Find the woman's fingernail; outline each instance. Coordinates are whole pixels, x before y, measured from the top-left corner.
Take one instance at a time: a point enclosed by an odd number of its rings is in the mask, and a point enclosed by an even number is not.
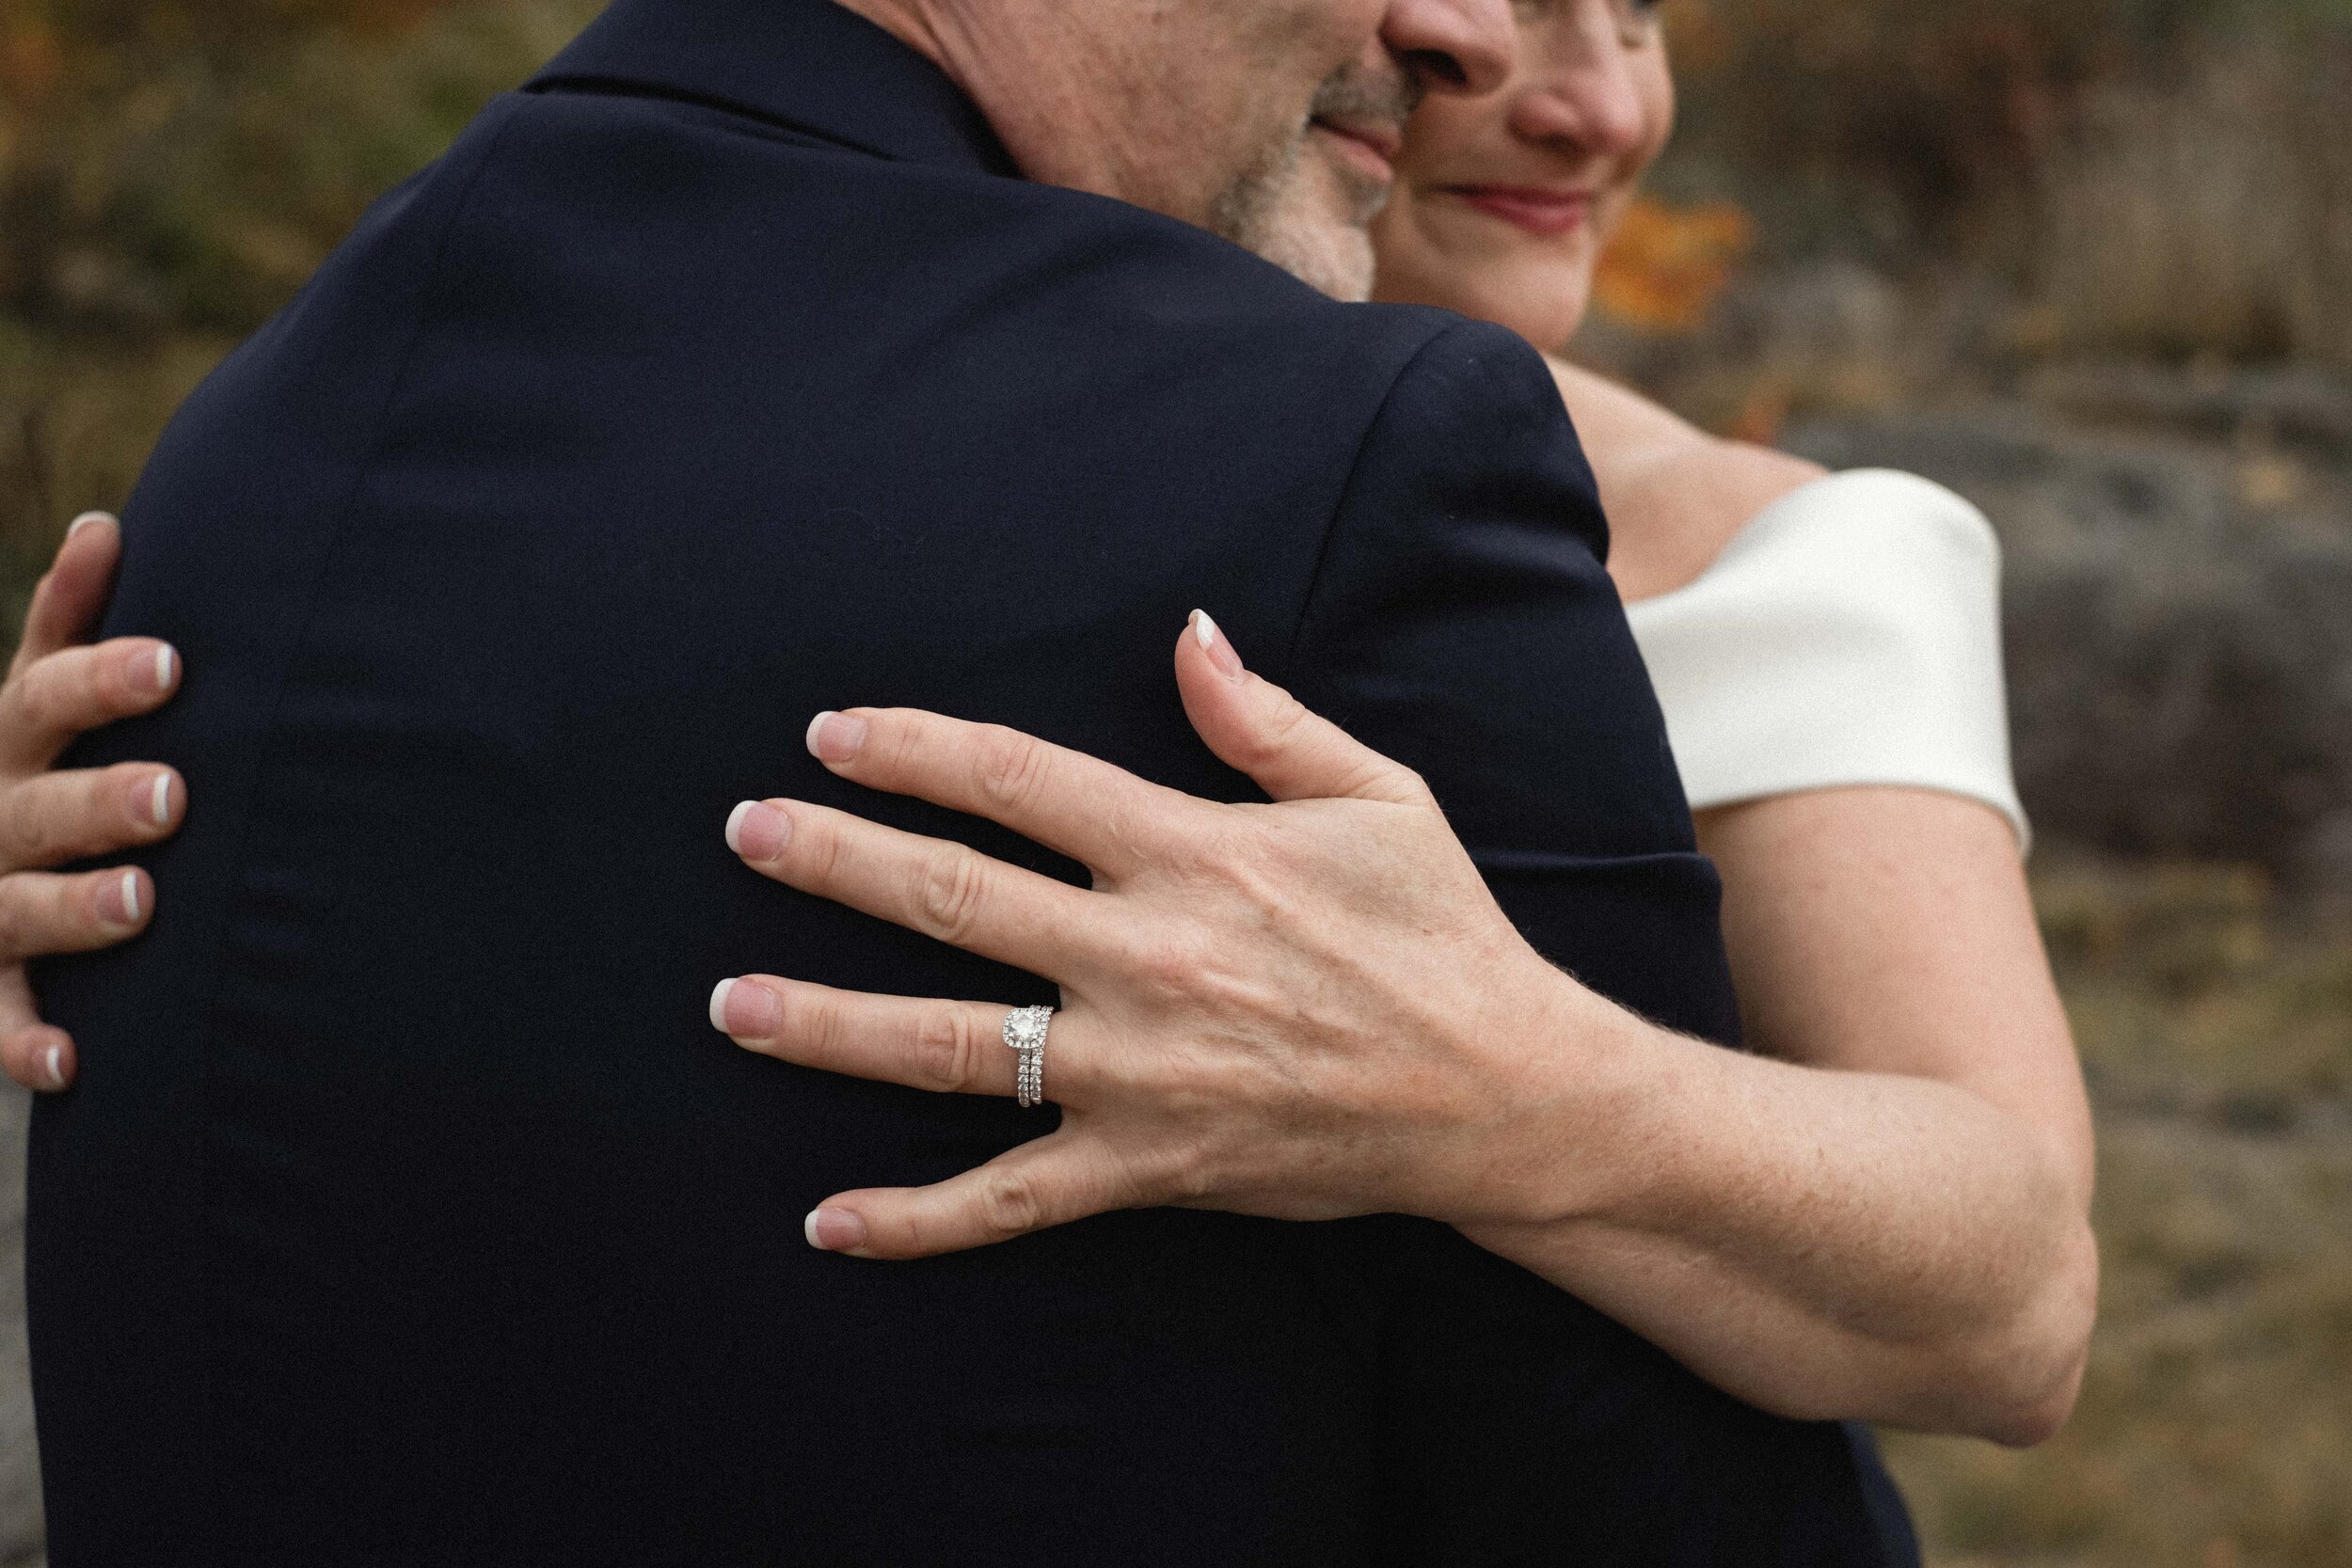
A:
[[[168,827],[171,817],[171,776],[167,773],[133,784],[129,793],[129,803],[133,814],[157,828]]]
[[[809,751],[821,761],[842,763],[854,759],[866,740],[868,729],[867,721],[830,711],[818,715],[808,729],[806,740]]]
[[[55,1088],[66,1087],[66,1081],[62,1072],[61,1060],[61,1046],[53,1044],[46,1052],[44,1061],[47,1079]]]
[[[710,1021],[718,1031],[739,1039],[765,1040],[774,1038],[782,1021],[781,1001],[765,986],[730,979],[720,982],[710,1000]]]
[[[102,882],[99,887],[98,905],[101,918],[109,924],[119,927],[135,926],[142,917],[139,875],[135,871],[125,871],[118,878]]]
[[[755,863],[773,862],[789,843],[794,830],[787,815],[761,802],[748,801],[739,804],[731,815],[726,829],[726,843],[739,856]]]
[[[167,643],[150,652],[132,653],[124,667],[126,680],[134,689],[148,693],[163,693],[170,690],[177,668],[176,653]]]
[[[1196,610],[1193,613],[1193,629],[1200,644],[1218,672],[1230,679],[1237,679],[1245,673],[1245,668],[1237,652],[1207,611]]]
[[[819,1250],[833,1252],[851,1251],[863,1246],[867,1239],[867,1228],[862,1217],[850,1212],[822,1208],[818,1208],[808,1214],[804,1223],[804,1233],[810,1245]]]
[[[71,524],[66,537],[70,540],[88,527],[101,522],[110,522],[115,520],[111,514],[94,511],[86,513],[76,517]]]

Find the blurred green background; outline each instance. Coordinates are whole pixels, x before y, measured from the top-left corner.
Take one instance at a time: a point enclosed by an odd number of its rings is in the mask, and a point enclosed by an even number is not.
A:
[[[1664,0],[1684,94],[1683,132],[1604,275],[1601,313],[1573,349],[1717,429],[1777,441],[1835,465],[1911,467],[1977,499],[2003,532],[2020,782],[2041,834],[2036,888],[2101,1114],[2106,1309],[2080,1412],[2065,1434],[2032,1453],[1896,1435],[1889,1446],[1940,1564],[2352,1565],[2352,0]],[[434,155],[489,95],[517,82],[594,14],[590,0],[0,0],[0,631],[74,512],[122,502],[163,420],[219,356],[286,300],[374,197]],[[0,1565],[40,1561],[28,1417],[21,1392],[0,1402]],[[21,1354],[21,1320],[0,1315],[0,1357]]]

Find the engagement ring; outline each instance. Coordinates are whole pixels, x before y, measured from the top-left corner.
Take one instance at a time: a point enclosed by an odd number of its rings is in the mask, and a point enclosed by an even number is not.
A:
[[[1021,1108],[1033,1108],[1042,1101],[1043,1059],[1049,1023],[1055,1008],[1040,1006],[1013,1009],[1001,1028],[1004,1042],[1020,1056],[1015,1096]]]

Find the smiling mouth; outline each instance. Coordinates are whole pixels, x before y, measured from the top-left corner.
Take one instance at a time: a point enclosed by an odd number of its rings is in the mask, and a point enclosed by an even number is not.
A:
[[[1443,188],[1478,211],[1539,237],[1555,238],[1571,233],[1589,223],[1596,198],[1595,192],[1497,185],[1457,185]]]

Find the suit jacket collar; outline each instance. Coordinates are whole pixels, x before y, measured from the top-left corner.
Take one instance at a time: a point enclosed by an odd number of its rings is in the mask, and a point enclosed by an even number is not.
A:
[[[977,108],[939,67],[872,23],[831,0],[618,0],[530,84],[530,90],[586,87],[651,92],[737,109],[882,156],[906,161],[972,167],[1017,178],[1018,170]]]

